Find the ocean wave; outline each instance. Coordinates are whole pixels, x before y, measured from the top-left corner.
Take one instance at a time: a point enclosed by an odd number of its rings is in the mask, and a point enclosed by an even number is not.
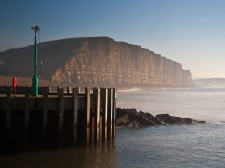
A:
[[[224,119],[223,121],[207,121],[208,124],[215,125],[224,125],[225,123]]]

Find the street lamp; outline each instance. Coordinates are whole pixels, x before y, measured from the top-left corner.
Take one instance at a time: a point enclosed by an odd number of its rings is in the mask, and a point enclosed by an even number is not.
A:
[[[37,70],[37,66],[38,68],[37,63],[37,39],[36,35],[38,31],[39,34],[40,28],[38,25],[34,25],[36,26],[32,26],[31,29],[34,30],[35,34],[34,41],[34,75],[32,79],[32,96],[38,96],[38,83]]]

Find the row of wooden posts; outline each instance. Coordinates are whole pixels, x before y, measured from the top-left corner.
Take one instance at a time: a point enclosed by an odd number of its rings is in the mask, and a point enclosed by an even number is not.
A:
[[[39,94],[37,97],[31,96],[31,87],[17,87],[15,96],[13,93],[13,88],[9,87],[0,87],[0,152],[11,151],[37,148],[69,146],[97,144],[100,143],[104,143],[115,138],[115,134],[116,130],[115,126],[116,96],[116,89],[112,88],[92,88],[94,89],[86,88],[66,88],[68,89],[61,88],[39,87]]]

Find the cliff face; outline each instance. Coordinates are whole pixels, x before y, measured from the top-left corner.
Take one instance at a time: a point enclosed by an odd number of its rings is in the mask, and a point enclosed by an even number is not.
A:
[[[116,42],[109,38],[87,38],[82,40],[80,52],[71,57],[66,63],[64,67],[57,70],[52,77],[52,81],[71,83],[77,83],[84,85],[105,85],[128,86],[181,86],[192,85],[192,80],[190,71],[186,71],[182,69],[182,65],[152,52],[139,46],[129,44],[122,42]]]
[[[46,80],[50,80],[67,85],[100,86],[114,86],[118,87],[135,86],[187,86],[192,85],[192,79],[190,71],[184,70],[182,69],[182,65],[152,52],[139,46],[129,44],[122,42],[116,42],[112,39],[107,37],[95,37],[91,38],[78,38],[61,40],[42,43],[38,48],[38,57],[40,61],[43,61],[44,65],[40,70],[41,78]],[[12,70],[12,58],[20,53],[21,60],[26,57],[28,65],[19,68],[20,76],[32,77],[32,61],[33,59],[32,46],[24,48],[0,53],[0,60],[7,64],[3,68],[3,75],[15,75],[11,73],[16,73],[19,71]],[[17,63],[14,60],[14,65]],[[28,60],[28,55],[30,55]]]

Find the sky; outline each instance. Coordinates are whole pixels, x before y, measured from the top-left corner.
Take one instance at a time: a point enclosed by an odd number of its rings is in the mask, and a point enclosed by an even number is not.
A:
[[[146,48],[172,60],[181,63],[183,68],[191,71],[193,79],[197,78],[218,77],[225,78],[225,0],[40,0],[36,1],[32,0],[1,0],[0,9],[0,52],[12,48],[24,47],[33,44],[34,33],[30,26],[38,24],[40,27],[40,42],[73,37],[83,37],[106,36],[113,38],[116,41],[123,41],[132,44],[140,45],[142,48]]]

